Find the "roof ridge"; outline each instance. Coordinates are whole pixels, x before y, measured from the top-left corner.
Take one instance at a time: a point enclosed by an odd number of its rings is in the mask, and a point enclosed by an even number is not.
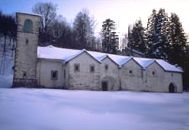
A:
[[[38,56],[41,58],[46,57],[44,58],[56,59],[60,58],[65,61],[68,62],[73,59],[79,55],[83,54],[81,53],[86,53],[90,56],[95,60],[100,63],[102,63],[102,60],[108,57],[110,59],[118,65],[122,67],[125,63],[126,64],[132,59],[143,68],[145,69],[156,61],[157,63],[160,62],[162,62],[158,64],[167,71],[179,72],[183,72],[184,71],[180,69],[182,68],[179,68],[162,59],[141,58],[137,57],[129,56],[125,56],[113,54],[99,52],[93,51],[89,51],[85,49],[79,49],[81,50],[74,49],[62,48],[56,47],[52,45],[48,45],[50,46],[43,47],[39,47],[38,50]],[[45,49],[48,48],[47,50]],[[56,48],[58,49],[53,49]],[[58,52],[58,56],[57,54]]]

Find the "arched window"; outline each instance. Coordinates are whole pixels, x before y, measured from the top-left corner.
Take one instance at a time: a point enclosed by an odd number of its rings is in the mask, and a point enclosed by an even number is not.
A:
[[[33,23],[30,19],[26,19],[24,23],[23,30],[25,32],[32,32],[33,24]]]

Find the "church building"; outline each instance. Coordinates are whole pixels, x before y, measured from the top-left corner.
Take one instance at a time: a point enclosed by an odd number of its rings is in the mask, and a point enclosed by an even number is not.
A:
[[[116,55],[84,50],[86,49],[81,50],[58,48],[53,46],[39,47],[38,42],[40,16],[33,14],[17,13],[17,21],[18,25],[17,34],[17,40],[15,56],[15,68],[13,80],[13,87],[36,87],[53,88],[83,90],[109,91],[120,90],[142,91],[161,92],[183,92],[182,73],[183,73],[182,69],[170,64],[164,60],[158,59],[139,58],[130,56],[124,56]]]

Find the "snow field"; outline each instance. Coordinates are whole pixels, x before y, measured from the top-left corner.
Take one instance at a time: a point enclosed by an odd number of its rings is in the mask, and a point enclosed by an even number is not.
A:
[[[0,129],[5,130],[19,130],[23,129],[28,130],[95,130],[151,130],[188,130],[189,126],[189,93],[178,94],[160,93],[131,92],[111,92],[91,91],[69,90],[40,89],[30,89],[22,88],[12,89],[0,88]]]

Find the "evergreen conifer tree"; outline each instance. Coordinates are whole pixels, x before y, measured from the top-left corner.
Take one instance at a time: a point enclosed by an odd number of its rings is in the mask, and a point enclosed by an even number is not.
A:
[[[116,54],[117,52],[119,39],[118,36],[115,31],[115,23],[114,21],[110,19],[106,19],[103,23],[102,28],[102,48],[103,52],[109,53],[113,53]]]
[[[146,37],[147,37],[147,41],[148,47],[147,53],[148,57],[159,58],[167,60],[168,58],[169,49],[170,45],[169,34],[169,19],[167,14],[166,14],[164,9],[160,9],[157,14],[155,10],[154,9],[151,16],[148,21]]]
[[[145,32],[143,25],[142,27],[142,23],[141,20],[138,20],[134,25],[132,29],[130,28],[132,27],[129,27],[128,32],[128,41],[129,39],[128,44],[127,46],[132,49],[134,49],[140,52],[145,53],[146,51],[146,47],[144,35],[144,30]]]
[[[170,36],[171,44],[169,58],[169,62],[173,63],[171,64],[176,64],[181,67],[182,67],[184,71],[183,76],[184,82],[184,86],[185,86],[189,85],[189,66],[189,55],[187,44],[187,40],[181,23],[178,16],[174,13],[172,13],[170,17]],[[186,89],[185,87],[184,89]]]
[[[171,41],[171,45],[170,52],[169,61],[175,64],[177,64],[182,65],[184,61],[183,62],[183,58],[186,54],[186,40],[187,42],[184,31],[182,27],[182,23],[181,25],[179,18],[176,14],[172,13],[170,19],[170,31]]]

